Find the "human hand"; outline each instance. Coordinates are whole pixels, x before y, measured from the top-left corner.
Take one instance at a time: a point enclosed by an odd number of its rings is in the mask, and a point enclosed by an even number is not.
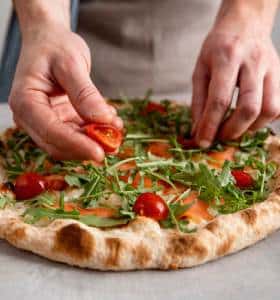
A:
[[[203,44],[193,75],[193,96],[192,100],[193,134],[198,145],[205,148],[210,146],[217,135],[219,139],[236,139],[249,129],[255,130],[264,126],[275,119],[280,113],[279,93],[280,83],[279,79],[280,71],[280,63],[279,58],[270,38],[270,30],[266,23],[248,17],[242,18],[236,15],[223,13],[216,23]],[[236,109],[225,121],[225,115],[229,110],[235,86],[239,86],[239,91]]]
[[[108,105],[91,80],[89,74],[91,66],[89,49],[84,41],[77,35],[62,26],[49,26],[45,28],[38,28],[24,36],[20,57],[9,100],[10,106],[13,112],[15,121],[20,127],[24,128],[36,143],[56,159],[92,159],[100,162],[104,157],[104,152],[101,146],[85,135],[82,131],[83,124],[90,122],[99,122],[111,124],[122,129],[122,121],[117,115],[116,111],[112,106]]]

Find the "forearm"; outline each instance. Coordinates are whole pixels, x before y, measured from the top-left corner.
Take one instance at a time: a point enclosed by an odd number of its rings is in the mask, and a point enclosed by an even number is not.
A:
[[[245,0],[223,0],[218,14],[216,19],[215,26],[223,25],[223,23],[226,19],[227,24],[231,22],[233,26],[239,26],[235,29],[240,30],[246,30],[249,26],[253,33],[254,29],[259,30],[256,28],[262,28],[262,31],[267,34],[270,34],[272,29],[275,16],[279,4],[279,0]],[[240,25],[236,25],[237,22]]]
[[[17,13],[23,38],[31,32],[37,31],[42,28],[47,28],[51,26],[62,26],[70,28],[70,0],[47,0],[49,1],[41,0],[30,0],[26,1],[20,0],[13,0],[16,12]]]

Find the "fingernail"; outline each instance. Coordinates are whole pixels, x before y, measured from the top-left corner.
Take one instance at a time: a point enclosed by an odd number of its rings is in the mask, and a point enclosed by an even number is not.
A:
[[[113,106],[109,106],[111,114],[112,113],[115,117],[117,115],[117,111],[116,110]]]
[[[104,151],[102,149],[98,148],[96,148],[94,153],[92,153],[92,159],[95,160],[95,161],[100,163],[101,162],[104,160]]]
[[[121,118],[117,117],[116,116],[112,123],[112,125],[118,128],[118,129],[122,129],[123,127],[123,122]]]
[[[202,148],[209,148],[211,144],[208,140],[200,140],[198,143],[198,145]]]

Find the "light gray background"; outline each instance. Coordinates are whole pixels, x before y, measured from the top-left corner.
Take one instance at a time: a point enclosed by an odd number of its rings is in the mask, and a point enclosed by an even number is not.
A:
[[[20,300],[65,300],[85,300],[89,299],[104,300],[136,300],[140,299],[155,300],[180,299],[198,300],[203,299],[212,300],[231,300],[236,299],[273,300],[279,299],[280,289],[280,233],[275,233],[270,237],[254,246],[239,253],[211,263],[192,269],[169,272],[148,271],[142,272],[115,273],[109,272],[105,273],[79,269],[52,262],[29,253],[20,251],[10,246],[5,242],[0,240],[0,299]],[[7,10],[10,6],[10,0],[0,0],[0,50],[2,46],[3,36],[8,18]],[[0,105],[0,131],[12,123],[11,116],[6,105]],[[280,19],[279,17],[274,32],[274,37],[278,49],[280,49]]]

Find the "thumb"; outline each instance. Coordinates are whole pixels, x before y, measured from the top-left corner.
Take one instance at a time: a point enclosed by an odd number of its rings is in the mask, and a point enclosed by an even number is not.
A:
[[[87,69],[85,65],[81,62],[76,63],[72,61],[67,64],[63,63],[57,64],[54,69],[54,74],[55,78],[68,95],[71,102],[74,107],[83,120],[89,122],[93,122],[91,121],[106,123],[112,123],[115,117],[116,113],[112,107],[107,104],[105,100],[100,93],[93,83],[90,77]]]

